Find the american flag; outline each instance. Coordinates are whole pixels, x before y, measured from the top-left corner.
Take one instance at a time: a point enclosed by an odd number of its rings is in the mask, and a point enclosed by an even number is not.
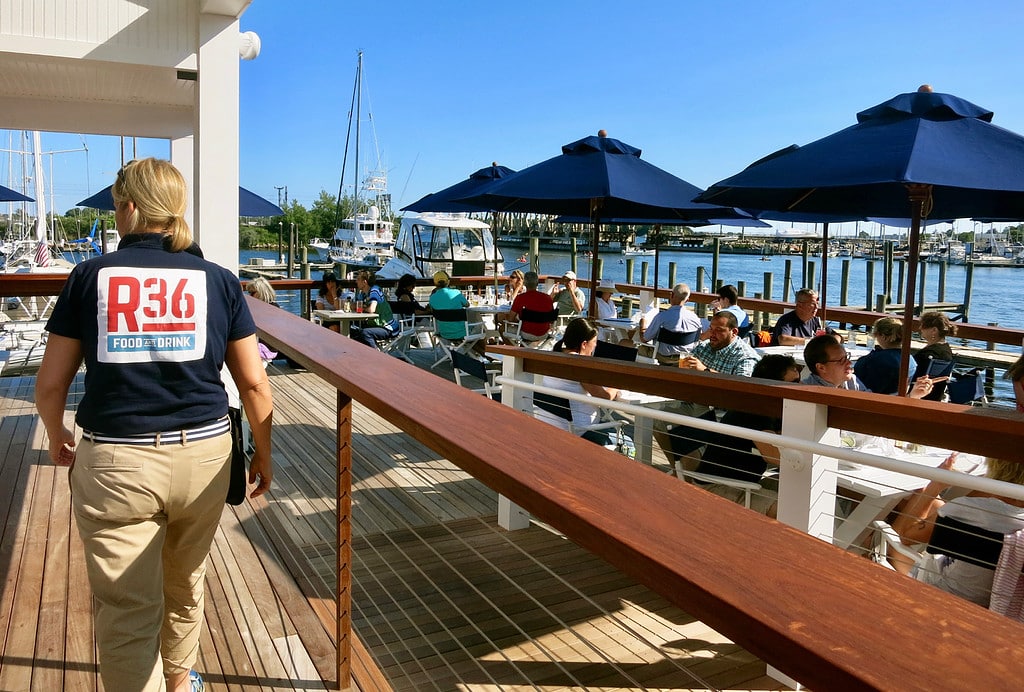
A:
[[[49,267],[51,258],[49,248],[47,243],[43,238],[38,242],[34,258],[36,265],[42,267]]]

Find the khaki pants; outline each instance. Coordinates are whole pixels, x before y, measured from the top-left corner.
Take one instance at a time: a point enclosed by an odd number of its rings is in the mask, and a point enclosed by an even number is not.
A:
[[[79,443],[75,463],[70,475],[73,508],[84,547],[88,577],[96,602],[96,628],[100,671],[105,689],[129,692],[165,690],[164,675],[188,671],[196,661],[203,616],[205,563],[224,505],[230,473],[231,435],[224,434],[217,437],[183,444],[166,444],[159,447],[93,443],[85,439]]]

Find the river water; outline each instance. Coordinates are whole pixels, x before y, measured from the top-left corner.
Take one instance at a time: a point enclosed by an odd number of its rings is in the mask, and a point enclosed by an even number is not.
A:
[[[1024,314],[1006,308],[1019,293],[1019,284],[1024,278],[1024,267],[975,267],[972,292],[969,303],[969,322],[976,324],[996,323],[1005,327],[1024,328]],[[801,257],[796,255],[775,255],[765,262],[757,255],[730,255],[719,257],[719,277],[726,283],[746,282],[746,295],[762,292],[766,273],[772,272],[772,299],[781,300],[786,261],[791,261],[794,287],[802,286]],[[847,301],[850,307],[867,308],[866,284],[867,262],[874,262],[874,294],[882,293],[883,263],[877,260],[829,257],[827,301],[829,305],[839,305],[841,277],[844,262],[851,262]],[[687,282],[695,290],[698,267],[704,267],[706,291],[711,287],[712,254],[708,253],[667,251],[659,253],[659,286],[669,288],[669,263],[675,263],[677,281]],[[945,302],[963,302],[967,267],[961,265],[948,265],[946,274]],[[556,275],[571,268],[571,258],[568,252],[542,250],[540,256],[540,273]],[[627,281],[625,259],[616,252],[604,255],[603,278],[622,283]],[[939,265],[929,263],[926,267],[926,302],[938,302]],[[634,257],[633,283],[641,283],[642,262],[648,262],[648,284],[654,281],[654,256]],[[995,384],[995,398],[1001,402],[1012,401],[1012,389],[999,371]],[[240,251],[240,262],[244,264],[254,257],[277,261],[277,250]],[[515,248],[504,249],[506,271],[526,267],[514,260],[522,251]],[[590,260],[578,256],[577,271],[581,279],[590,279]],[[299,308],[297,296],[282,295],[282,307],[297,313]],[[821,257],[809,259],[815,264],[815,281],[820,281]],[[1001,344],[998,349],[1017,354],[1021,347]],[[898,274],[894,267],[894,295]],[[792,289],[787,299],[793,301]]]
[[[1024,268],[992,267],[976,267],[968,321],[978,324],[997,322],[1002,326],[1024,329],[1024,313],[1006,310],[1007,296],[1018,295],[1020,281],[1024,280]],[[765,273],[773,273],[773,295],[763,297],[781,300],[786,261],[792,261],[793,286],[802,286],[801,257],[793,255],[777,255],[764,262],[757,255],[720,255],[719,276],[726,283],[746,282],[746,294],[750,296],[763,291]],[[863,309],[869,306],[866,294],[866,266],[869,259],[829,257],[827,298],[830,305],[839,305],[842,262],[851,262],[848,298],[849,306]],[[695,288],[698,267],[705,268],[705,286],[708,291],[711,284],[712,255],[708,253],[666,251],[659,254],[659,286],[668,288],[670,263],[676,264],[676,280],[686,282]],[[963,300],[966,269],[964,265],[950,265],[946,272],[945,302],[959,302]],[[541,274],[558,274],[571,268],[570,253],[544,250],[540,256]],[[604,256],[603,277],[621,283],[626,282],[626,266],[624,258],[617,254]],[[926,302],[937,302],[939,267],[935,263],[926,265]],[[648,262],[648,283],[654,280],[654,256],[634,257],[633,283],[641,283],[641,263]],[[277,251],[241,251],[240,260],[244,264],[253,256],[277,261]],[[881,293],[883,263],[873,259],[874,266],[874,293]],[[525,266],[515,262],[516,248],[504,249],[506,271]],[[577,271],[581,279],[590,279],[590,260],[578,256]],[[810,258],[815,264],[816,280],[820,281],[822,258]],[[787,299],[793,301],[792,289]],[[894,284],[898,278],[894,269]]]

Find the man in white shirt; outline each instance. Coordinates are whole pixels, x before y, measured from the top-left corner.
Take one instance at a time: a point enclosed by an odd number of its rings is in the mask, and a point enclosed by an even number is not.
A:
[[[678,283],[673,287],[670,299],[670,307],[666,310],[660,311],[648,324],[646,315],[640,319],[639,329],[643,342],[648,343],[657,339],[660,329],[664,327],[667,331],[681,333],[700,332],[702,327],[700,319],[685,305],[690,295],[690,289],[686,283]],[[681,354],[687,353],[692,349],[692,345],[675,345],[659,342],[658,351],[655,355],[660,365],[677,366]]]

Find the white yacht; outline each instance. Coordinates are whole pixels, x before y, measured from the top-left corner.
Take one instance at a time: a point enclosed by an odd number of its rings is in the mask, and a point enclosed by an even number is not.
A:
[[[361,213],[342,221],[341,226],[337,228],[328,248],[328,256],[332,262],[345,264],[350,268],[366,268],[376,270],[384,266],[394,255],[395,244],[393,232],[393,223],[389,220],[382,218],[377,206],[371,204],[366,213]]]
[[[641,248],[631,244],[626,244],[621,251],[621,254],[625,256],[654,256],[656,253],[655,249],[651,249]]]
[[[406,273],[422,278],[431,277],[435,271],[444,270],[451,276],[494,276],[496,260],[498,275],[505,273],[502,255],[494,245],[490,228],[487,223],[461,214],[433,213],[417,214],[408,214],[403,217],[395,247],[395,255],[377,274],[383,278],[397,278]]]

